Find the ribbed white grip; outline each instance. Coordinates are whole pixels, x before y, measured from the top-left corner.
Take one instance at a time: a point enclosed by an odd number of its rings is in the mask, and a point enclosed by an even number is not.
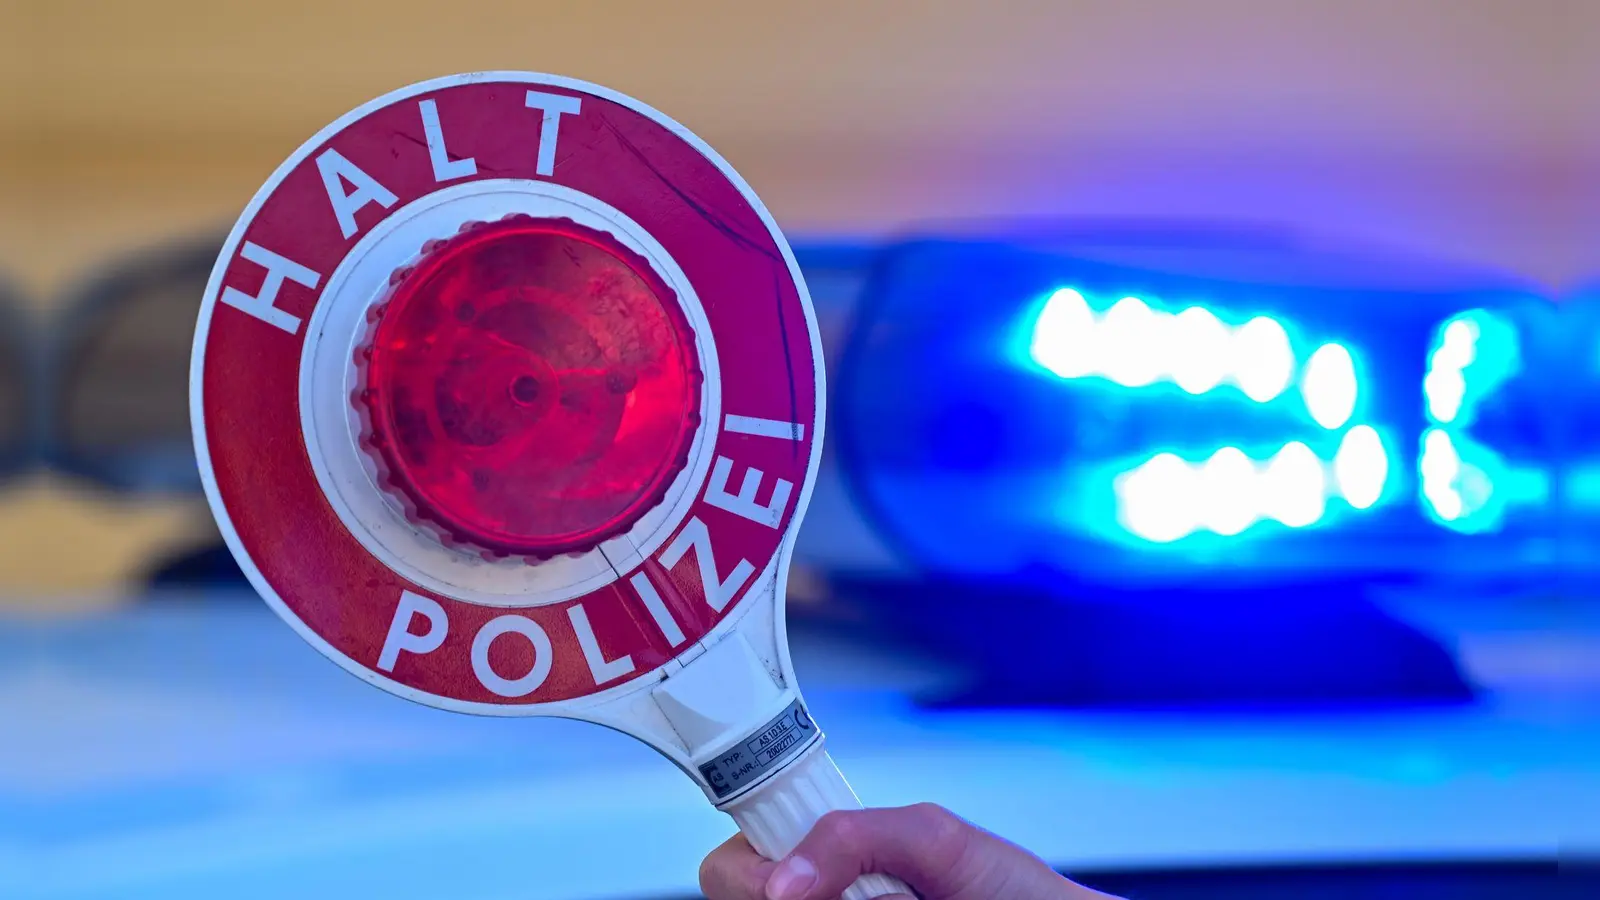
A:
[[[769,781],[725,807],[753,847],[766,858],[778,860],[792,851],[823,815],[830,811],[860,809],[861,803],[825,750],[818,747]],[[909,887],[895,878],[869,873],[857,879],[842,895],[843,900],[860,900],[898,894],[915,896]]]

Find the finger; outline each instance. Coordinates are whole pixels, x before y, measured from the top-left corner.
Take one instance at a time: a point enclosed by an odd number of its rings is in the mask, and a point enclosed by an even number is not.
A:
[[[764,889],[775,864],[762,858],[749,844],[742,835],[736,835],[711,852],[702,862],[699,872],[701,890],[709,900],[764,900]]]
[[[896,875],[924,894],[939,896],[949,893],[953,865],[966,856],[970,826],[940,808],[925,804],[911,807],[830,812],[823,816],[771,877],[766,889],[769,900],[812,900],[836,897],[862,874],[878,872]]]
[[[823,900],[836,897],[862,874],[875,872],[898,876],[924,897],[946,900],[987,900],[1000,896],[1014,900],[1098,896],[1063,879],[1035,856],[974,826],[936,805],[921,804],[910,807],[837,812],[826,814],[773,873],[766,887],[767,900]]]

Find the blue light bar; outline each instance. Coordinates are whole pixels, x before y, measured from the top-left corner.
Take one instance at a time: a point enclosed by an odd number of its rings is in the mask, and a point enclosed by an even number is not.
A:
[[[1125,231],[1107,239],[1081,232],[1066,240],[1031,237],[1008,241],[917,240],[894,249],[880,265],[843,364],[835,410],[841,459],[863,508],[906,556],[932,570],[970,576],[1053,569],[1098,582],[1133,583],[1224,577],[1230,581],[1524,569],[1549,555],[1551,485],[1539,368],[1523,365],[1537,343],[1549,340],[1552,307],[1527,288],[1500,278],[1366,251],[1333,251],[1285,239],[1200,232],[1133,237]]]
[[[1349,349],[1337,342],[1321,343],[1300,356],[1284,325],[1273,316],[1257,315],[1237,325],[1225,322],[1206,306],[1192,305],[1175,312],[1154,308],[1140,297],[1120,297],[1102,312],[1079,290],[1065,287],[1052,291],[1036,314],[1029,312],[1028,356],[1034,364],[1062,380],[1099,379],[1130,390],[1170,383],[1191,396],[1227,389],[1242,399],[1265,405],[1292,391],[1307,416],[1321,428],[1341,434],[1336,450],[1328,459],[1318,457],[1304,442],[1290,441],[1266,459],[1251,459],[1239,447],[1223,446],[1202,461],[1189,461],[1165,450],[1113,476],[1118,521],[1130,534],[1164,544],[1203,531],[1226,536],[1239,534],[1258,522],[1273,521],[1296,529],[1320,522],[1331,498],[1357,509],[1369,509],[1384,496],[1389,454],[1375,428],[1364,423],[1349,427],[1359,396],[1357,365]]]
[[[1155,310],[1138,297],[1122,297],[1103,312],[1096,312],[1080,292],[1069,287],[1053,291],[1032,323],[1030,354],[1035,362],[1062,379],[1099,377],[1128,388],[1143,387],[1158,382],[1172,383],[1191,394],[1202,394],[1228,384],[1256,402],[1269,402],[1288,387],[1295,365],[1288,335],[1277,319],[1260,315],[1236,326],[1226,325],[1204,306],[1191,306],[1177,313]]]

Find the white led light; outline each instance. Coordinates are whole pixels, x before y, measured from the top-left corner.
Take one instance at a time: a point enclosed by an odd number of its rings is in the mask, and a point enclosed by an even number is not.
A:
[[[1239,447],[1223,447],[1202,463],[1187,462],[1172,453],[1161,453],[1117,478],[1115,488],[1121,522],[1131,533],[1156,543],[1172,542],[1200,530],[1226,536],[1236,535],[1267,518],[1293,528],[1309,527],[1324,518],[1329,490],[1328,466],[1306,444],[1297,441],[1285,445],[1263,464],[1252,460]],[[1388,470],[1378,435],[1368,426],[1358,426],[1345,454],[1346,476],[1357,483],[1351,493],[1367,492],[1362,508],[1376,502]]]
[[[1349,430],[1342,439],[1334,460],[1334,472],[1339,494],[1355,509],[1366,509],[1375,504],[1382,494],[1388,475],[1388,459],[1380,437],[1370,425],[1359,425]]]
[[[1108,310],[1097,331],[1104,375],[1115,383],[1128,387],[1141,387],[1151,384],[1164,374],[1163,331],[1167,316],[1154,313],[1141,299],[1126,296]]]
[[[1258,402],[1267,402],[1283,392],[1291,380],[1294,367],[1294,356],[1287,334],[1282,325],[1270,317],[1259,316],[1248,321],[1234,333],[1231,351],[1233,377],[1245,395]]]
[[[1199,480],[1200,522],[1206,529],[1221,535],[1234,535],[1242,532],[1261,517],[1260,479],[1253,463],[1238,447],[1225,447],[1218,451],[1200,467]]]
[[[1434,368],[1425,375],[1423,387],[1430,417],[1442,424],[1452,423],[1459,413],[1465,397],[1466,383],[1461,368]]]
[[[1440,345],[1430,356],[1428,370],[1424,378],[1423,388],[1430,417],[1441,424],[1452,423],[1460,413],[1466,394],[1465,369],[1477,358],[1476,347],[1480,332],[1477,324],[1469,320],[1458,319],[1445,326]]]
[[[1167,543],[1187,536],[1200,527],[1196,517],[1198,485],[1196,475],[1183,460],[1171,453],[1161,453],[1122,476],[1115,482],[1122,523],[1133,534],[1155,543]]]
[[[1030,349],[1033,359],[1057,376],[1063,378],[1080,378],[1096,372],[1098,368],[1096,353],[1098,344],[1095,339],[1096,319],[1080,292],[1063,287],[1050,296],[1035,322]]]
[[[1191,394],[1201,394],[1216,388],[1227,375],[1229,366],[1230,335],[1226,326],[1214,315],[1204,308],[1196,306],[1185,309],[1176,316],[1171,327],[1170,368],[1175,382],[1185,391]]]
[[[1459,319],[1448,324],[1444,330],[1442,346],[1436,355],[1435,365],[1459,369],[1464,368],[1476,358],[1476,343],[1479,333],[1477,325],[1471,321]]]
[[[1306,366],[1302,378],[1301,389],[1308,412],[1319,425],[1330,430],[1342,427],[1349,419],[1355,410],[1358,388],[1353,358],[1345,347],[1336,343],[1322,345],[1313,353]]]
[[[1033,321],[1028,352],[1035,363],[1063,379],[1101,377],[1125,387],[1138,388],[1162,381],[1174,383],[1189,394],[1202,394],[1230,381],[1248,397],[1263,404],[1282,394],[1292,380],[1296,365],[1293,348],[1283,325],[1269,316],[1258,316],[1233,329],[1201,306],[1188,307],[1176,315],[1155,309],[1137,297],[1123,297],[1102,314],[1096,314],[1080,292],[1064,287],[1052,293]],[[1346,360],[1349,377],[1336,370],[1332,372],[1330,416],[1335,416],[1341,403],[1353,407],[1354,361]]]
[[[1436,513],[1447,522],[1457,519],[1464,513],[1463,499],[1456,485],[1461,472],[1461,459],[1449,434],[1441,429],[1430,429],[1424,437],[1422,457],[1419,464],[1422,481],[1422,492]]]
[[[1325,511],[1326,481],[1323,464],[1305,443],[1292,442],[1280,450],[1268,463],[1262,476],[1260,495],[1264,505],[1262,514],[1290,527],[1306,527],[1321,519]]]

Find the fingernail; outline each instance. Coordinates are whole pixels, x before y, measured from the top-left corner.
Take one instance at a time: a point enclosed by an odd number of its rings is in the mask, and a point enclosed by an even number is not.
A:
[[[766,884],[766,894],[769,900],[799,900],[818,880],[818,871],[810,861],[801,856],[790,856],[779,865]]]

